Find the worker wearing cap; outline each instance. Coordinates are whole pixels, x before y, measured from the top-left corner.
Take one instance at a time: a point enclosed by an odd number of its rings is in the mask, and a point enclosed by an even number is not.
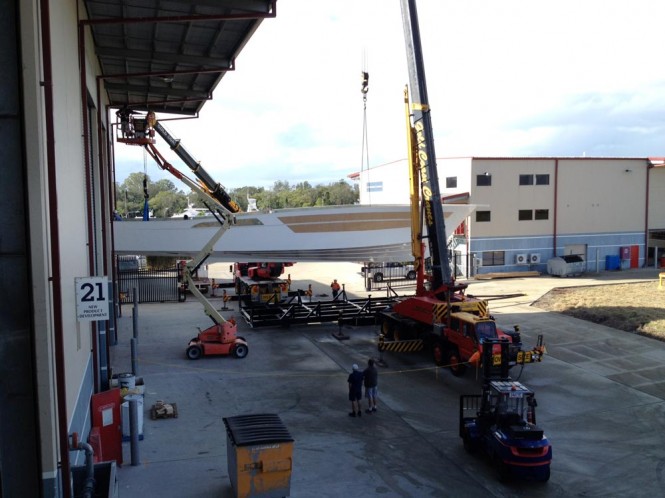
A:
[[[348,415],[352,417],[361,417],[362,413],[361,400],[362,402],[363,373],[359,369],[358,364],[352,364],[352,371],[348,377],[349,393],[349,399],[351,402],[352,410]]]

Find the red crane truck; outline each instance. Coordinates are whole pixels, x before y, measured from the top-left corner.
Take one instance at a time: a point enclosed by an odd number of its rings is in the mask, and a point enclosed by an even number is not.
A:
[[[407,52],[411,100],[408,87],[404,93],[410,178],[412,243],[417,281],[415,295],[397,300],[391,307],[379,314],[382,332],[379,342],[379,350],[410,351],[425,348],[431,349],[436,365],[448,364],[454,375],[462,375],[467,364],[480,362],[484,339],[507,339],[511,344],[511,363],[540,361],[543,353],[542,342],[530,352],[524,352],[517,326],[514,331],[501,331],[490,315],[487,302],[465,295],[466,284],[456,284],[452,275],[439,183],[416,6],[414,0],[401,0],[403,22]],[[431,263],[431,274],[425,275],[423,239],[427,241]],[[423,224],[427,230],[426,236],[422,232]]]

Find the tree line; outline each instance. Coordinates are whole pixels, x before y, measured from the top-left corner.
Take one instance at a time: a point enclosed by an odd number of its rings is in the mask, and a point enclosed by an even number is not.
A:
[[[338,205],[349,205],[357,203],[359,199],[359,185],[351,185],[342,179],[334,183],[313,186],[307,181],[292,185],[287,181],[276,181],[272,188],[246,186],[228,190],[230,197],[237,202],[243,211],[247,211],[249,199],[255,199],[257,208],[261,211],[267,211],[275,209]],[[188,203],[197,208],[205,208],[204,197],[195,192],[179,190],[171,180],[163,179],[153,182],[148,175],[141,173],[132,173],[121,183],[116,183],[116,211],[124,218],[142,217],[145,195],[147,190],[149,207],[155,218],[169,218],[182,212],[187,209]]]

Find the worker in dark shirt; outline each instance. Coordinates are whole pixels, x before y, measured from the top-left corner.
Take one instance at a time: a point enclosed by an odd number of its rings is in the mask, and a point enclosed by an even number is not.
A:
[[[352,410],[349,414],[349,416],[354,417],[363,415],[361,406],[362,398],[363,373],[359,371],[359,368],[357,364],[353,364],[352,371],[348,377],[349,393],[349,399],[351,402]]]
[[[368,366],[363,373],[365,390],[365,394],[368,401],[368,408],[365,412],[369,414],[377,411],[376,402],[377,404],[378,386],[378,372],[374,364],[375,363],[373,359],[368,359]]]

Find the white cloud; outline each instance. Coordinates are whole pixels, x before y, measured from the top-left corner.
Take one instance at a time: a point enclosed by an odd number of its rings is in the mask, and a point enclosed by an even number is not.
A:
[[[665,15],[665,2],[658,0],[561,0],[557,1],[493,0],[419,0],[418,7],[437,156],[536,155],[663,156],[661,116],[665,106],[665,71],[660,64],[662,37],[659,24]],[[270,187],[275,181],[322,183],[334,182],[362,167],[363,108],[360,72],[365,66],[370,74],[367,112],[369,163],[374,166],[406,156],[402,91],[408,80],[399,0],[338,0],[334,2],[307,0],[279,0],[276,18],[265,20],[238,58],[236,72],[227,73],[197,120],[170,121],[167,126],[216,179],[229,188],[251,185]],[[135,149],[130,160],[123,145],[116,148],[118,180],[133,170],[143,172],[143,157]],[[162,177],[153,162],[147,164],[150,177]]]

